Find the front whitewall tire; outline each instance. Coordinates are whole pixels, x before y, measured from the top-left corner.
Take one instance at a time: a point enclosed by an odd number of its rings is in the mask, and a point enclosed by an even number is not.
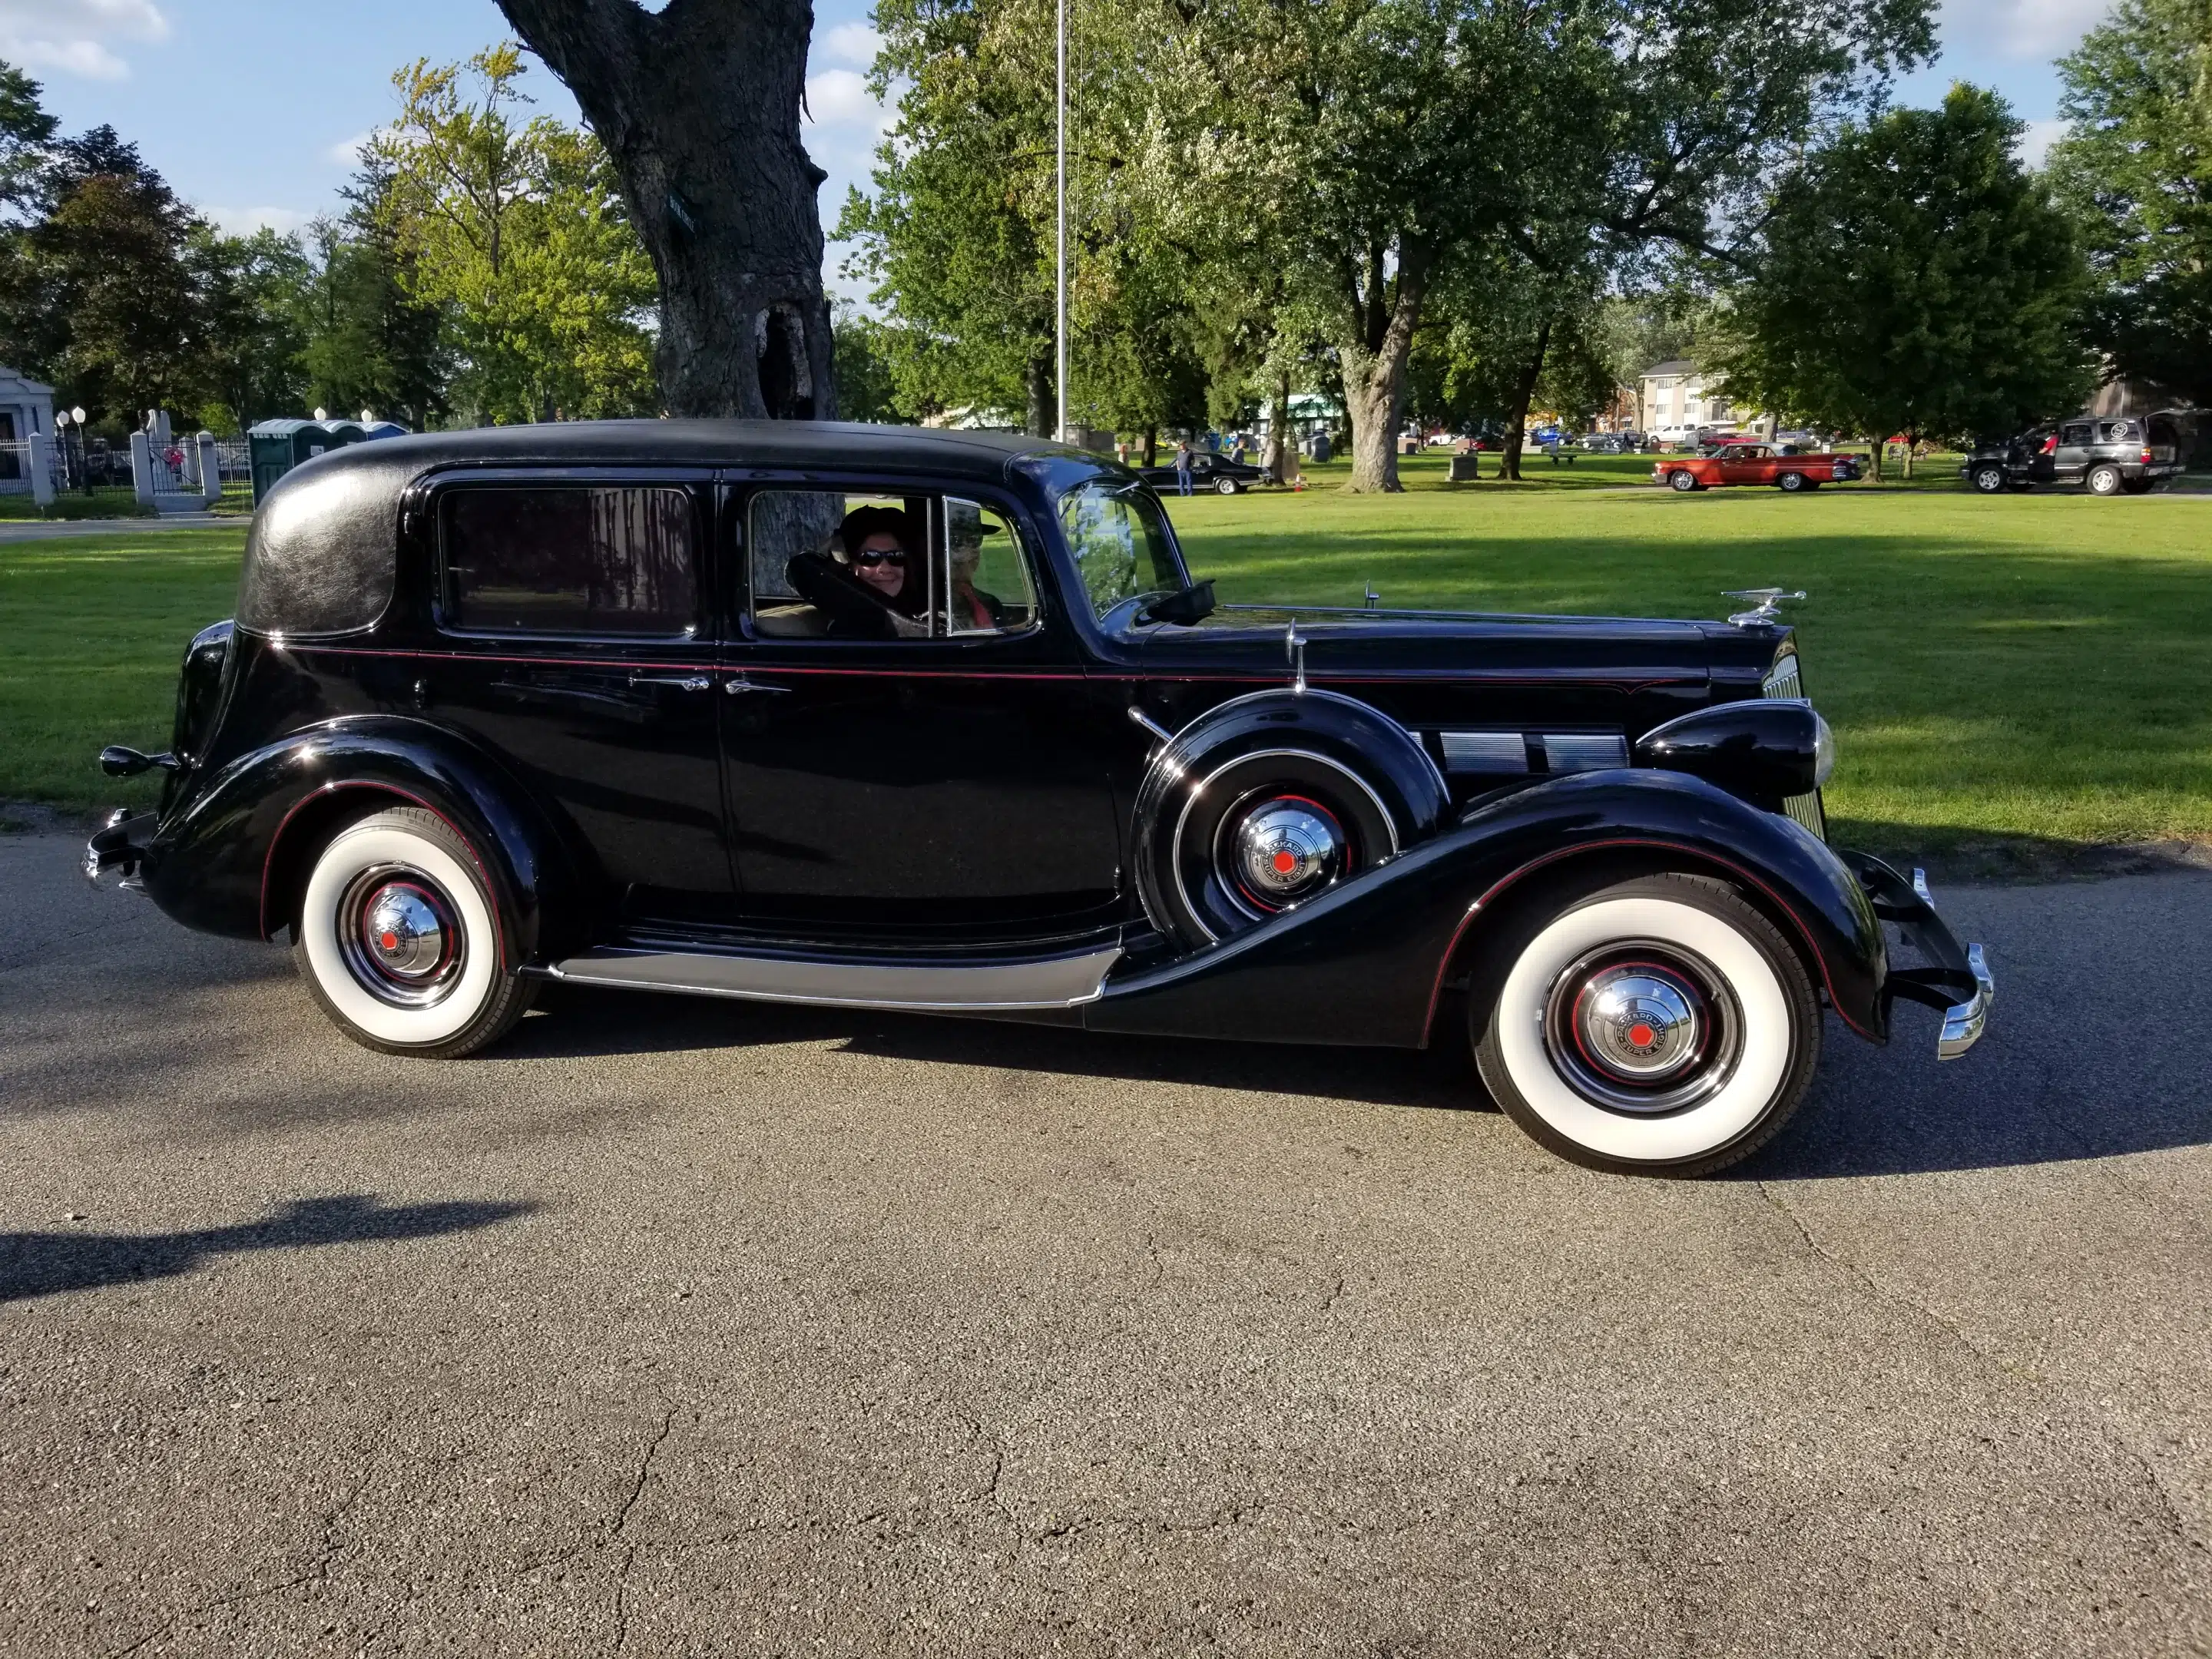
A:
[[[1539,1140],[1578,1162],[1610,1170],[1702,1175],[1747,1155],[1778,1131],[1808,1084],[1820,1043],[1819,1008],[1802,965],[1765,918],[1722,884],[1698,878],[1668,875],[1619,884],[1524,921],[1504,939],[1494,998],[1476,1025],[1478,1061],[1485,1080],[1504,1109]],[[1608,951],[1634,951],[1648,945],[1711,981],[1730,1040],[1716,1048],[1705,1091],[1673,1110],[1636,1111],[1606,1103],[1556,1052],[1561,976]]]

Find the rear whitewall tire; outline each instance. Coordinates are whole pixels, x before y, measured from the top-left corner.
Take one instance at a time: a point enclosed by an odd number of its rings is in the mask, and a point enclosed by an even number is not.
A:
[[[376,812],[339,830],[318,854],[301,894],[294,927],[294,961],[321,1008],[349,1037],[380,1052],[428,1057],[457,1057],[497,1040],[526,1012],[535,985],[514,972],[504,946],[495,898],[471,848],[442,819],[420,808],[401,807]],[[362,928],[363,900],[386,880],[418,884],[436,900],[453,933],[452,967],[425,994],[390,983],[374,971],[368,950],[349,934]]]
[[[1494,994],[1470,1009],[1479,1069],[1498,1106],[1537,1141],[1571,1161],[1612,1172],[1691,1176],[1708,1174],[1747,1157],[1778,1133],[1801,1101],[1817,1066],[1821,1032],[1820,1007],[1803,964],[1767,918],[1723,884],[1702,877],[1671,873],[1621,883],[1528,912],[1495,941]],[[1710,983],[1729,1045],[1715,1052],[1704,1091],[1677,1109],[1643,1113],[1609,1107],[1577,1079],[1555,1036],[1560,999],[1575,989],[1562,976],[1609,951],[1650,954]]]

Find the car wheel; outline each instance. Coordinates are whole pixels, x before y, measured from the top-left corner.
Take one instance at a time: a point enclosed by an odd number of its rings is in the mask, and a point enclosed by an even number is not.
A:
[[[2108,465],[2100,465],[2090,469],[2086,478],[2087,489],[2094,495],[2109,496],[2118,493],[2124,482],[2122,474],[2117,467]]]
[[[1808,481],[1802,473],[1795,471],[1786,471],[1780,474],[1776,481],[1779,489],[1788,493],[1797,493],[1805,488]]]
[[[1723,882],[1677,872],[1609,884],[1523,912],[1489,958],[1500,966],[1469,1004],[1478,1070],[1498,1106],[1539,1143],[1575,1163],[1615,1172],[1698,1176],[1745,1158],[1778,1132],[1802,1099],[1817,1066],[1821,1033],[1820,1006],[1802,963],[1769,921]]]
[[[1689,493],[1697,489],[1699,486],[1694,475],[1686,470],[1676,469],[1670,472],[1668,481],[1670,488],[1678,493]]]
[[[1997,465],[1986,465],[1975,467],[1972,473],[1970,482],[1976,491],[1986,495],[2002,493],[2006,489],[2008,481],[2004,469]]]
[[[495,896],[471,848],[442,819],[420,808],[381,811],[342,829],[319,854],[304,887],[293,930],[295,962],[322,1009],[349,1038],[381,1052],[431,1057],[458,1057],[501,1036],[526,1011],[535,989],[508,962]]]
[[[1218,494],[1226,496],[1233,496],[1239,492],[1239,483],[1235,478],[1224,477],[1218,481],[1215,487]]]

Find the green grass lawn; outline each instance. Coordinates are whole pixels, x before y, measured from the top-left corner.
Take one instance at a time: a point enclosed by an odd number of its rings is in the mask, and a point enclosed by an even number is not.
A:
[[[1341,465],[1310,469],[1309,490],[1170,501],[1194,565],[1231,600],[1354,603],[1370,583],[1389,605],[1717,617],[1730,608],[1722,590],[1775,584],[1811,592],[1796,608],[1809,690],[1837,727],[1842,758],[1828,798],[1841,837],[1893,850],[2021,852],[2157,839],[2212,840],[2212,497],[1971,496],[1960,489],[1884,491],[1832,486],[1805,497],[1748,489],[1690,495],[1600,488],[1648,475],[1649,458],[1586,457],[1557,472],[1539,459],[1529,483],[1445,486],[1442,455],[1413,460],[1405,495],[1362,498],[1340,493]],[[137,533],[0,545],[0,799],[46,801],[76,810],[152,795],[147,779],[120,785],[100,776],[91,757],[104,741],[166,744],[178,663],[191,633],[231,610],[243,529]]]
[[[120,781],[104,778],[94,761],[101,744],[119,741],[155,750],[167,747],[183,648],[199,627],[231,614],[245,532],[238,530],[153,531],[0,544],[0,801],[34,800],[79,810],[127,802],[151,802],[160,786],[154,776]]]

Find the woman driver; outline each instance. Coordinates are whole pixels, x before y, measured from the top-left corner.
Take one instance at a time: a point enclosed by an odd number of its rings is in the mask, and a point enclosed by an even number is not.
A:
[[[925,586],[915,564],[907,514],[898,509],[870,507],[855,509],[843,519],[838,534],[854,575],[875,591],[888,608],[908,618],[921,616],[925,601]]]

